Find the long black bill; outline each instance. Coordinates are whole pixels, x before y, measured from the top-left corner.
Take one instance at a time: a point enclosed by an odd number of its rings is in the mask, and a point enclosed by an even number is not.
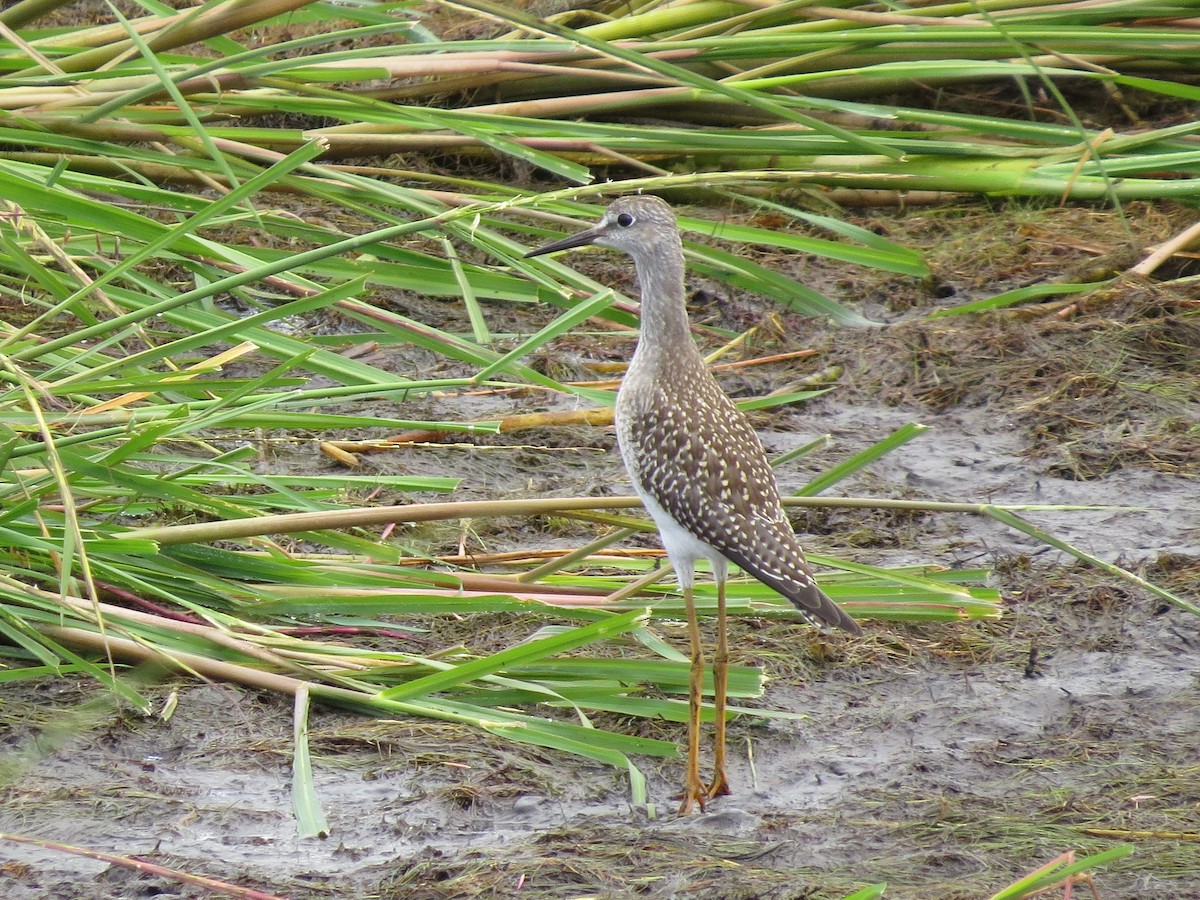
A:
[[[545,245],[525,253],[525,258],[533,257],[562,250],[583,246],[593,243],[603,232],[602,227],[596,227]]]

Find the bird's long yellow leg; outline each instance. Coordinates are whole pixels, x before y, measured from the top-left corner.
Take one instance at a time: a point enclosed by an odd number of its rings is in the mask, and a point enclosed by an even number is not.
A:
[[[704,811],[707,795],[700,776],[699,753],[700,722],[704,669],[704,657],[692,588],[684,587],[684,598],[687,615],[691,653],[691,666],[689,684],[688,750],[682,801],[679,810],[680,814],[687,814],[697,804]]]
[[[728,648],[725,585],[724,579],[717,579],[717,644],[713,661],[715,721],[714,779],[707,789],[706,796],[710,799],[731,793],[725,770],[726,746],[726,701],[729,657]]]

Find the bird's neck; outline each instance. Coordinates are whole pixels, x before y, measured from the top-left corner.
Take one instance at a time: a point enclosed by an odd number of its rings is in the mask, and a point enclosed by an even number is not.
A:
[[[652,359],[679,363],[699,353],[691,337],[685,299],[684,272],[684,260],[681,246],[676,243],[653,248],[653,252],[638,254],[634,257],[641,294],[641,320],[640,337],[634,360],[644,364]]]

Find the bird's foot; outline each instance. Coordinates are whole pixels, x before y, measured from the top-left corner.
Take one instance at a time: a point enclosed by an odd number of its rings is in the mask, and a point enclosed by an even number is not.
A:
[[[707,791],[706,787],[701,780],[698,771],[694,773],[688,772],[683,789],[681,804],[678,811],[681,816],[691,813],[698,806],[701,813],[705,812],[707,801],[711,795]]]
[[[694,793],[685,791],[678,812],[679,815],[685,815],[689,814],[698,807],[700,813],[706,812],[706,807],[708,796],[702,788]]]
[[[732,792],[725,775],[724,771],[718,771],[714,776],[713,781],[709,784],[705,790],[705,799],[710,800],[722,796],[730,795]]]

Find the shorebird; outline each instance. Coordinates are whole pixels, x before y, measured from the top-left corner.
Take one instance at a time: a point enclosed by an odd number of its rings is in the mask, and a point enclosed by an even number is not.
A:
[[[618,393],[615,418],[619,449],[634,488],[657,525],[666,554],[675,568],[686,606],[691,656],[687,765],[680,814],[731,792],[726,773],[725,730],[728,653],[725,583],[730,562],[788,598],[810,624],[832,626],[857,634],[861,630],[854,620],[819,589],[782,507],[778,487],[763,446],[746,417],[719,387],[691,337],[685,300],[684,259],[677,221],[668,203],[652,196],[631,196],[614,200],[597,226],[526,253],[527,257],[593,244],[623,251],[633,258],[641,294],[640,339]],[[693,595],[695,562],[708,559],[717,588],[717,641],[713,659],[715,727],[713,779],[707,785],[701,780],[699,755],[701,699],[705,660]]]

